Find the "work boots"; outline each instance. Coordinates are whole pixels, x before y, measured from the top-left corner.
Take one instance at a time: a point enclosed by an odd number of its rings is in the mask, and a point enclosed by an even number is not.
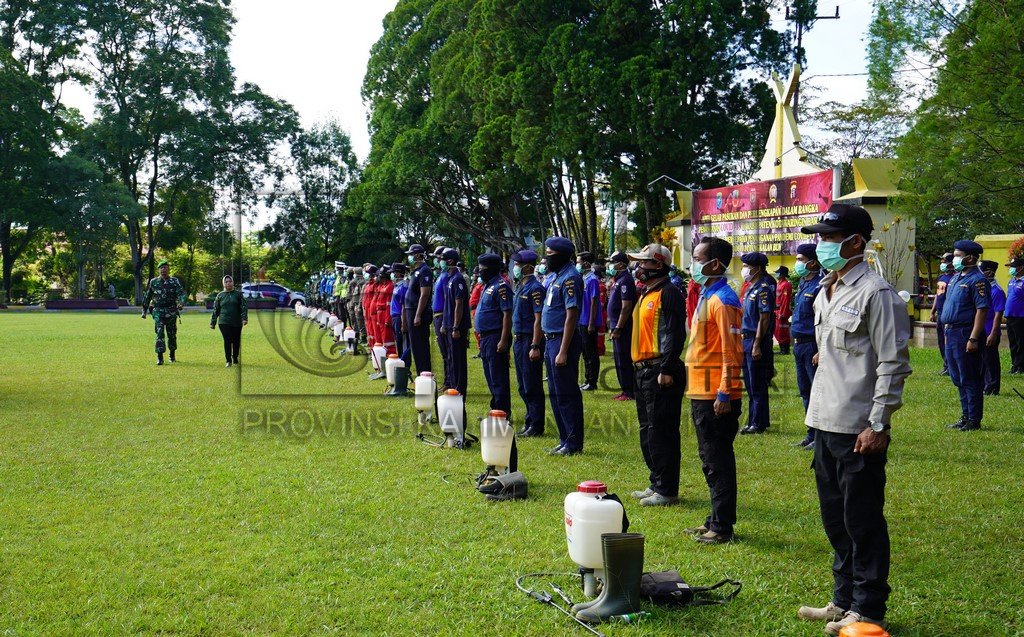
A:
[[[603,622],[614,616],[640,611],[640,584],[643,571],[644,549],[644,535],[632,533],[605,533],[601,535],[605,576],[604,586],[600,595],[591,605],[576,611],[576,618],[584,622],[593,623]]]
[[[394,397],[408,395],[408,383],[409,377],[408,372],[408,368],[404,367],[395,367],[393,372],[395,381],[393,387],[388,391],[384,395]]]

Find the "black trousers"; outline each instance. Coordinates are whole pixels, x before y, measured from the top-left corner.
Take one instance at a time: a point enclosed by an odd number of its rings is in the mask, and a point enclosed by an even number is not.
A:
[[[240,350],[242,326],[236,326],[220,324],[219,328],[221,332],[223,340],[224,351],[226,362],[238,362]]]
[[[639,425],[640,445],[645,462],[649,470],[650,487],[659,494],[668,497],[677,497],[679,489],[681,450],[680,443],[681,408],[685,386],[685,369],[681,363],[672,369],[673,384],[667,388],[661,388],[658,383],[659,366],[636,369],[636,406]]]
[[[1006,317],[1007,333],[1009,341],[1011,362],[1011,370],[1015,370],[1020,372],[1024,372],[1024,317]]]
[[[733,444],[739,428],[739,420],[742,409],[742,400],[736,399],[731,401],[731,412],[719,416],[714,413],[714,400],[694,400],[690,404],[697,440],[698,454],[702,462],[702,469],[709,489],[711,509],[705,523],[706,528],[717,533],[731,535],[736,521],[737,490],[736,463]]]
[[[947,364],[945,346],[945,324],[938,320],[937,319],[936,324],[937,343],[941,358],[943,362],[943,370],[947,369]]]
[[[612,340],[613,348],[613,358],[617,377],[622,393],[631,398],[635,397],[635,374],[631,356],[632,326],[631,322],[620,329],[620,337]]]
[[[999,340],[995,345],[991,347],[987,346],[984,348],[983,359],[984,391],[991,394],[997,394],[1000,392],[1001,370],[1001,366],[999,350]],[[992,329],[998,329],[997,325]]]
[[[890,589],[887,582],[890,565],[890,542],[884,510],[887,453],[863,455],[853,451],[857,435],[817,431],[812,466],[814,470],[824,530],[834,551],[833,571],[834,579],[834,603],[842,608],[851,610],[871,619],[883,620]]]
[[[598,381],[600,362],[597,343],[598,335],[596,330],[592,335],[585,325],[578,325],[577,332],[581,337],[583,366],[584,368],[584,383],[588,384],[596,389]]]
[[[405,309],[408,329],[409,346],[415,366],[416,376],[425,371],[432,371],[429,333],[432,325],[431,321],[426,318],[422,319],[420,325],[416,326],[413,319],[415,310]]]
[[[451,328],[446,328],[446,336],[448,357],[445,367],[445,385],[450,388],[458,390],[464,397],[467,393],[468,383],[467,355],[469,331],[461,331],[459,340],[453,338]]]

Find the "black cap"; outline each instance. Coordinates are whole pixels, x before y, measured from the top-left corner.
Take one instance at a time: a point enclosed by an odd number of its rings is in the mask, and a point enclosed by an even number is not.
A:
[[[412,244],[406,252],[406,254],[425,254],[425,248],[420,244]]]
[[[594,253],[587,251],[583,251],[576,254],[578,259],[584,262],[589,263],[594,263]]]
[[[503,265],[503,260],[499,255],[492,253],[485,253],[478,256],[478,263],[480,267],[497,268],[501,268]]]
[[[951,252],[947,252],[942,255],[941,259],[942,261],[947,263],[951,263],[954,257],[953,253]]]
[[[996,261],[988,260],[982,260],[979,262],[979,266],[982,271],[996,271],[998,267],[998,263]]]
[[[405,274],[407,271],[407,267],[404,263],[396,262],[391,265],[391,271],[400,274]]]
[[[780,275],[784,277],[788,277],[789,273],[789,271],[788,267],[784,266],[779,266],[775,271],[775,273]]]
[[[442,258],[446,261],[453,260],[458,261],[459,257],[458,251],[452,248],[446,248],[442,254]]]
[[[820,215],[816,224],[804,227],[800,230],[806,234],[827,234],[837,232],[847,235],[860,234],[866,239],[870,237],[873,231],[873,222],[869,214],[863,207],[849,204],[833,203],[828,210]]]
[[[1008,267],[1018,267],[1016,268],[1024,267],[1024,258],[1017,257],[1012,259],[1006,264],[1004,264]]]
[[[816,244],[810,243],[806,243],[798,246],[796,251],[798,255],[802,255],[809,259],[813,260],[817,260],[816,248]]]
[[[768,258],[764,253],[758,252],[749,252],[744,254],[740,258],[741,262],[748,265],[757,266],[761,266],[763,267],[768,265]]]

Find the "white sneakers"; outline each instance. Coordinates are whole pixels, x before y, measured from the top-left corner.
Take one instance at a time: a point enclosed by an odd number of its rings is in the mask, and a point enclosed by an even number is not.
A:
[[[837,621],[831,621],[825,625],[825,634],[833,636],[838,636],[843,628],[855,623],[865,623],[875,625],[885,629],[885,622],[881,620],[877,620],[865,617],[853,611],[847,611],[843,617]]]
[[[827,621],[824,631],[826,635],[837,636],[844,627],[860,622],[876,625],[885,628],[885,622],[865,617],[855,612],[843,609],[830,601],[824,608],[801,606],[798,611],[798,616],[803,619],[815,621]]]

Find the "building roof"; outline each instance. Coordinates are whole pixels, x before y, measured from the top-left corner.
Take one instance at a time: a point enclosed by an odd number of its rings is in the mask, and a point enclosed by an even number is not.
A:
[[[857,158],[852,163],[856,190],[834,200],[852,202],[866,199],[889,198],[903,194],[896,186],[899,178],[894,159]]]

